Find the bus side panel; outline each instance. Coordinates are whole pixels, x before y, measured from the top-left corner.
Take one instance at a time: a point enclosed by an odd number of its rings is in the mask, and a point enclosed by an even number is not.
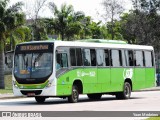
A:
[[[124,80],[123,75],[124,68],[111,68],[111,91],[114,92],[123,91]]]
[[[145,68],[135,68],[134,71],[134,90],[137,90],[145,88]]]
[[[146,68],[146,79],[145,80],[146,84],[146,88],[149,87],[151,87],[155,86],[155,69],[153,68]]]
[[[98,71],[97,73],[97,68],[84,68],[82,73],[83,75],[83,84],[84,82],[83,86],[84,84],[83,89],[83,93],[100,93],[101,91],[101,85],[99,84],[97,84],[97,79],[98,73],[97,75]]]
[[[58,77],[57,82],[57,96],[70,95],[71,95],[72,87],[74,80],[81,80],[83,79],[82,74],[83,69],[71,69],[73,70],[69,70],[64,73]],[[83,85],[83,80],[82,83]]]
[[[97,80],[97,84],[101,85],[101,92],[111,92],[111,87],[110,74],[110,68],[98,68],[98,75]]]

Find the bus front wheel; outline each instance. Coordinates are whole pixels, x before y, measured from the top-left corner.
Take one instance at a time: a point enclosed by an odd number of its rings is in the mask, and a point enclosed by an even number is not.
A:
[[[68,98],[68,102],[73,103],[77,103],[79,98],[79,96],[78,87],[74,85],[73,85],[72,89],[72,93]]]
[[[116,94],[116,98],[119,99],[129,99],[131,95],[131,87],[130,83],[126,82],[124,84],[123,92],[120,92]]]
[[[44,103],[46,98],[42,96],[36,96],[35,99],[37,102],[38,103]]]

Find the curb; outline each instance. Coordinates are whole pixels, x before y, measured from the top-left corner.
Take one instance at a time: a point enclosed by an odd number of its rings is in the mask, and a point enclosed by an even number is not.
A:
[[[157,88],[153,89],[145,89],[133,91],[134,92],[141,92],[148,91],[146,92],[153,91],[160,91],[160,88]]]
[[[27,98],[26,96],[15,96],[12,94],[0,94],[0,100],[9,99],[14,99]],[[160,87],[156,87],[158,88],[154,87],[156,88],[145,89],[133,91],[134,92],[142,92],[147,91],[145,92],[154,91],[160,91]]]
[[[25,96],[15,96],[12,94],[8,95],[10,94],[0,94],[0,100],[9,99],[13,99],[26,98]]]

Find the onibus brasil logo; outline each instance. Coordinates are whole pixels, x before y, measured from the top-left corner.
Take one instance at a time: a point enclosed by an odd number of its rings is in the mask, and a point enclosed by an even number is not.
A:
[[[133,73],[133,69],[131,68],[127,69],[124,69],[123,73],[123,77],[124,79],[128,78],[132,79]]]

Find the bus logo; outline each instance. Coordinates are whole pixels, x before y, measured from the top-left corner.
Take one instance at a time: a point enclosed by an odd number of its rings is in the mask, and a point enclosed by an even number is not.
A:
[[[87,73],[83,71],[81,72],[82,71],[77,71],[77,75],[78,77],[82,77],[86,76],[95,77],[96,75],[95,71],[91,71]]]
[[[129,68],[131,69],[124,69],[123,73],[123,77],[124,79],[128,78],[132,79],[133,73],[133,69]]]

